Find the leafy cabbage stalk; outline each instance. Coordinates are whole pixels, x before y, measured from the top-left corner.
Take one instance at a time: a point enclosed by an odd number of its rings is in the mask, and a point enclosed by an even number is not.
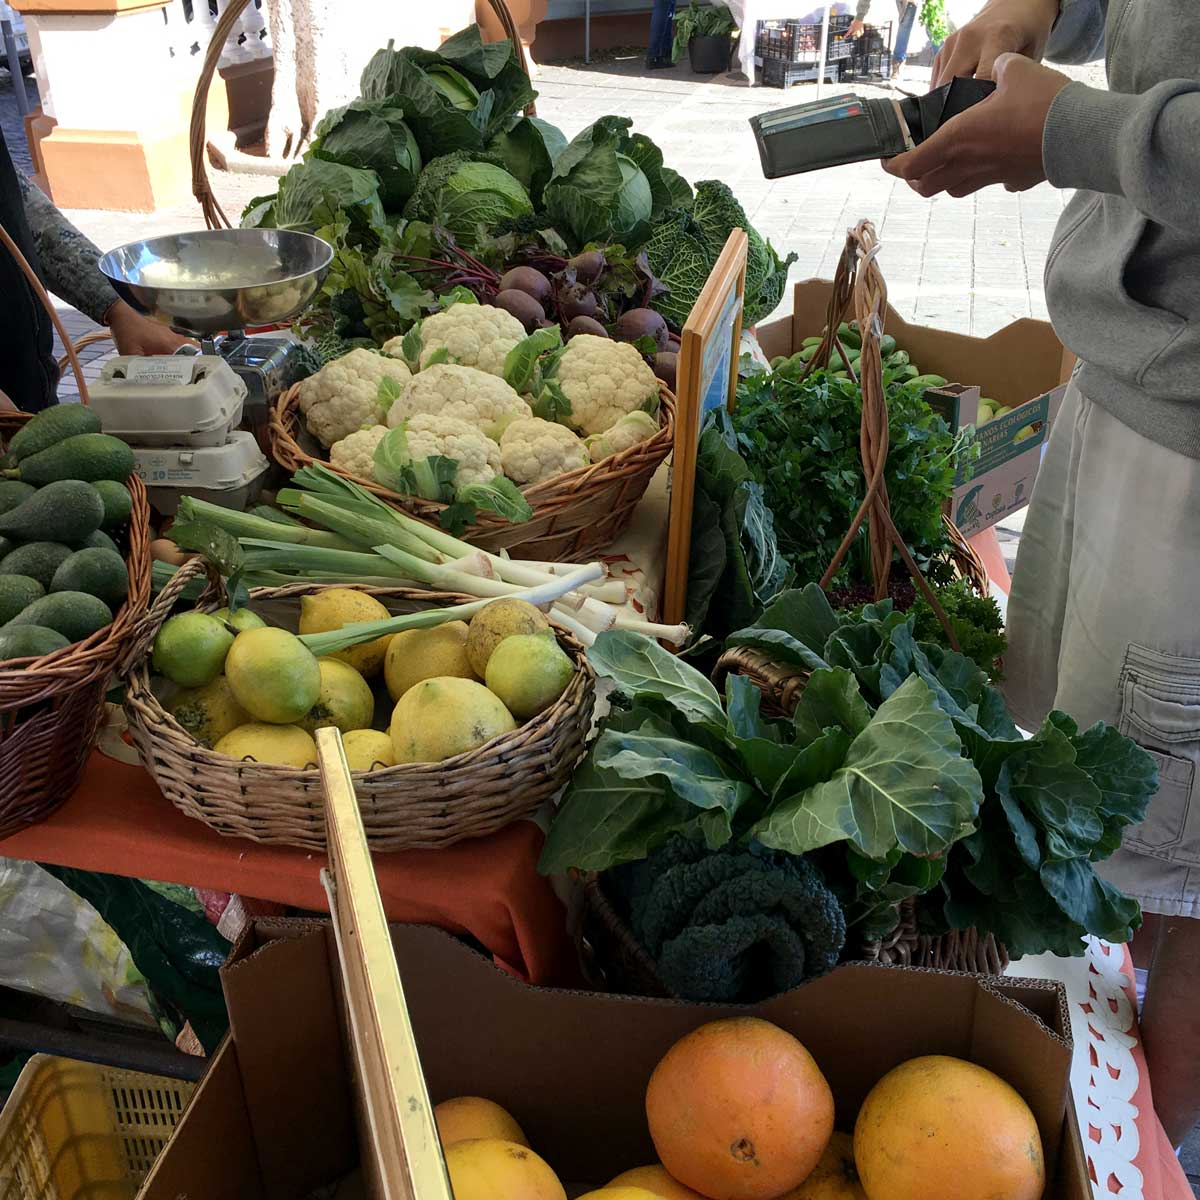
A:
[[[316,127],[310,157],[348,166],[373,170],[379,178],[379,194],[385,209],[390,211],[400,209],[415,189],[422,165],[422,159],[415,137],[403,118],[403,111],[389,100],[377,101],[358,100],[329,112]]]

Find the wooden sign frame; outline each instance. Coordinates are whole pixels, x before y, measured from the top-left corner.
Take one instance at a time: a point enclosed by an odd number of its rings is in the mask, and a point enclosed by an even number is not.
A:
[[[685,618],[698,441],[704,414],[723,403],[731,412],[735,402],[744,302],[748,246],[747,232],[739,229],[732,231],[682,331],[676,383],[676,417],[661,620],[669,624],[681,623]]]

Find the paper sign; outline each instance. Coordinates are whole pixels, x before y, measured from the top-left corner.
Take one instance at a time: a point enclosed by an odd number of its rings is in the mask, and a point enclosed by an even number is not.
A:
[[[704,415],[723,406],[732,408],[736,394],[738,355],[741,337],[748,241],[745,231],[739,229],[732,232],[683,328],[677,368],[677,401],[662,620],[667,623],[679,623],[685,618],[698,441]]]

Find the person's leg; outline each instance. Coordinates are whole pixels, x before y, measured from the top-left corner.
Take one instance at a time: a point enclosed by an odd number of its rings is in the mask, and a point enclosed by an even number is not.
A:
[[[1163,918],[1148,979],[1141,1019],[1142,1038],[1156,1109],[1172,1146],[1179,1147],[1200,1122],[1200,919]]]
[[[661,60],[670,60],[673,35],[673,19],[675,7],[675,0],[654,0],[651,21],[651,26],[647,58],[648,64],[652,65]]]
[[[909,3],[904,6],[899,18],[893,53],[894,73],[898,73],[903,66],[907,56],[908,47],[918,10],[916,3]]]

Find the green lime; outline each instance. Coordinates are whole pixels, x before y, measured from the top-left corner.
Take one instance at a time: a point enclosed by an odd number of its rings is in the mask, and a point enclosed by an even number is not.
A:
[[[193,611],[172,617],[161,627],[154,644],[152,664],[154,669],[176,684],[186,687],[200,687],[209,683],[221,673],[228,652],[235,638],[223,622],[207,614]]]
[[[239,632],[253,628],[260,628],[265,626],[266,622],[256,614],[244,607],[237,610],[237,612],[231,615],[227,607],[216,610],[212,615],[216,618],[230,624]]]
[[[549,707],[563,694],[573,677],[575,669],[573,662],[561,649],[553,633],[511,635],[501,641],[488,660],[485,679],[486,685],[518,719],[527,719]]]

